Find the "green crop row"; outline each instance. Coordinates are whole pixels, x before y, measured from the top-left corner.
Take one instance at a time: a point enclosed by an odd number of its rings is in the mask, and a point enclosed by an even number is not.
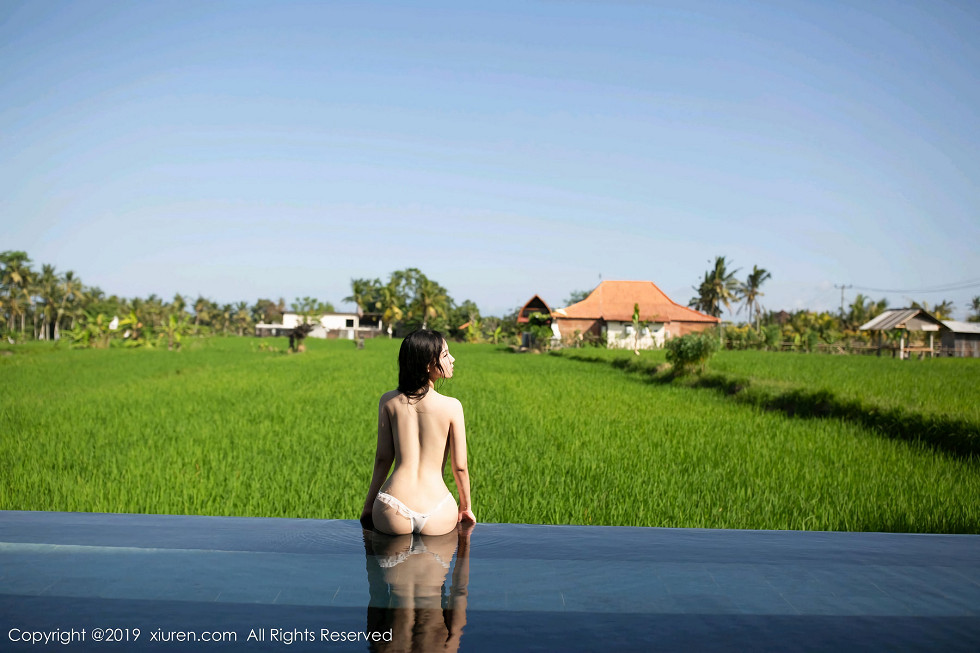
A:
[[[723,351],[713,357],[706,373],[677,378],[664,362],[663,352],[645,352],[639,358],[621,350],[578,350],[556,352],[563,357],[608,364],[624,370],[643,374],[655,382],[718,389],[739,402],[800,417],[822,417],[840,419],[861,425],[886,437],[922,442],[939,449],[964,456],[980,457],[980,360],[943,358],[914,361],[872,357],[807,355],[750,351]]]
[[[439,389],[462,400],[466,414],[475,513],[481,521],[721,528],[980,532],[980,466],[977,459],[949,453],[921,443],[886,438],[865,425],[837,417],[803,419],[733,399],[721,392],[653,381],[651,374],[625,374],[615,367],[555,356],[515,353],[488,345],[451,345],[456,359],[456,376]],[[284,341],[216,338],[188,341],[181,352],[126,350],[57,350],[47,345],[19,347],[0,359],[0,461],[6,472],[0,480],[0,509],[19,509],[304,517],[355,519],[365,496],[374,451],[378,396],[395,385],[398,341],[368,340],[363,351],[344,341],[307,341],[308,352],[287,356]],[[654,367],[662,351],[636,358]],[[708,366],[713,370],[725,360],[724,352]]]

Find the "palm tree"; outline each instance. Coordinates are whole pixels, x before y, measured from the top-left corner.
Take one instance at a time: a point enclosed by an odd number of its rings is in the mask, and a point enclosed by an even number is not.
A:
[[[968,321],[973,322],[980,322],[980,296],[976,296],[972,298],[970,308],[974,314],[968,317]]]
[[[942,321],[949,320],[952,318],[954,307],[954,303],[949,300],[945,300],[938,304],[933,308],[933,316]]]
[[[376,299],[380,285],[380,279],[351,279],[351,295],[341,301],[354,303],[357,307],[357,312],[358,316],[362,316],[365,308],[377,300]]]
[[[177,317],[179,321],[189,316],[186,310],[187,305],[186,301],[180,293],[176,293],[171,303],[169,308]]]
[[[26,309],[25,302],[29,298],[28,288],[34,275],[30,267],[31,260],[24,251],[5,251],[0,254],[0,263],[3,267],[0,271],[0,285],[3,291],[2,295],[8,315],[8,330],[13,332],[15,317],[19,314],[21,318],[21,333],[25,330]]]
[[[845,322],[848,329],[855,330],[870,320],[879,315],[887,309],[888,303],[887,299],[882,299],[876,302],[858,292],[850,306],[845,318]]]
[[[42,324],[43,339],[48,340],[53,338],[55,334],[56,306],[59,302],[60,296],[59,280],[53,265],[43,264],[41,272],[37,280],[36,292],[44,306]]]
[[[387,332],[390,339],[392,336],[394,323],[400,321],[403,317],[403,310],[401,306],[402,299],[394,282],[393,282],[379,288],[379,298],[376,304],[376,308],[382,313],[382,322],[388,324]]]
[[[932,310],[932,315],[942,321],[953,319],[952,318],[954,307],[954,301],[944,299],[943,301],[935,305]]]
[[[937,319],[942,321],[951,319],[954,303],[949,300],[945,300],[930,309],[928,302],[921,303],[913,301],[910,308],[918,308],[930,314]]]
[[[429,319],[447,315],[449,307],[449,299],[447,291],[438,283],[423,276],[417,288],[416,301],[421,313],[422,321],[422,328],[427,328],[427,323]]]
[[[61,276],[58,283],[59,287],[60,301],[55,321],[54,336],[56,340],[60,338],[60,324],[66,313],[77,305],[81,304],[83,292],[83,286],[80,279],[76,277],[74,272],[69,270],[65,274]]]
[[[244,335],[244,331],[251,326],[252,319],[248,304],[244,301],[241,301],[236,304],[232,318],[235,324],[238,328],[238,335]]]
[[[744,283],[740,285],[740,292],[747,308],[749,316],[748,320],[751,325],[753,309],[755,309],[757,317],[762,308],[757,299],[764,294],[759,290],[762,284],[771,278],[771,273],[766,270],[754,265],[752,271]]]
[[[850,305],[845,319],[849,328],[856,329],[869,320],[870,308],[870,300],[861,293],[858,293]]]
[[[700,285],[694,288],[699,295],[691,299],[688,305],[715,317],[720,317],[722,304],[731,312],[731,302],[738,300],[739,282],[734,278],[739,269],[728,272],[725,256],[718,256],[715,260],[713,269],[706,271],[704,278]]]
[[[195,301],[193,306],[195,314],[194,325],[196,330],[203,326],[211,326],[214,316],[217,311],[217,308],[214,302],[200,295]]]
[[[223,304],[215,310],[215,327],[220,326],[222,333],[227,333],[230,326],[231,326],[234,310],[231,304]]]
[[[71,321],[69,325],[69,330],[74,330],[79,321],[84,321],[87,317],[87,313],[95,304],[101,304],[105,302],[105,296],[103,291],[98,287],[92,287],[82,286],[79,296],[78,301],[73,304],[70,309],[69,314]]]
[[[23,336],[24,326],[24,322],[30,303],[30,299],[26,292],[19,292],[19,293],[7,295],[4,299],[4,303],[5,309],[8,313],[8,331],[13,332],[13,326],[18,316],[21,317],[22,324],[21,333]]]
[[[155,327],[162,326],[163,322],[164,308],[163,300],[154,293],[147,297],[144,303],[145,323],[150,327]]]

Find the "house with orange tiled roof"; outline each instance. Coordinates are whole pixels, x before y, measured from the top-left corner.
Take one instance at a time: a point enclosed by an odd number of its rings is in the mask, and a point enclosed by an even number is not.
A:
[[[639,348],[662,347],[667,339],[701,331],[719,324],[720,319],[678,304],[665,295],[654,283],[647,281],[602,281],[584,300],[566,307],[553,310],[552,315],[563,342],[569,343],[575,340],[589,337],[602,339],[611,348],[634,348],[633,320],[634,306],[639,306],[639,320],[642,324],[639,340]]]

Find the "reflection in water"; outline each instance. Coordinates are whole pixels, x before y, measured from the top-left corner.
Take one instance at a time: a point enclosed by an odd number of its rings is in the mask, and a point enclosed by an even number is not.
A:
[[[458,651],[466,616],[467,587],[469,576],[469,538],[473,525],[468,525],[442,536],[410,535],[392,536],[369,530],[363,531],[370,596],[370,603],[367,610],[367,632],[391,633],[391,641],[371,643],[371,651]],[[450,588],[446,591],[446,580],[451,567],[453,571]],[[455,565],[450,565],[456,553]]]

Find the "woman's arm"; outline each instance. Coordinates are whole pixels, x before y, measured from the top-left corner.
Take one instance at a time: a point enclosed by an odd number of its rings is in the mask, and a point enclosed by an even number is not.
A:
[[[373,528],[372,510],[374,501],[389,472],[394,459],[394,446],[390,418],[384,407],[389,395],[385,394],[379,403],[378,430],[376,452],[371,482],[369,487],[360,519],[362,526],[366,528]]]
[[[475,523],[476,519],[472,510],[468,469],[464,418],[462,405],[456,400],[450,419],[450,432],[449,436],[453,475],[459,494],[459,512],[458,521],[466,520]]]

